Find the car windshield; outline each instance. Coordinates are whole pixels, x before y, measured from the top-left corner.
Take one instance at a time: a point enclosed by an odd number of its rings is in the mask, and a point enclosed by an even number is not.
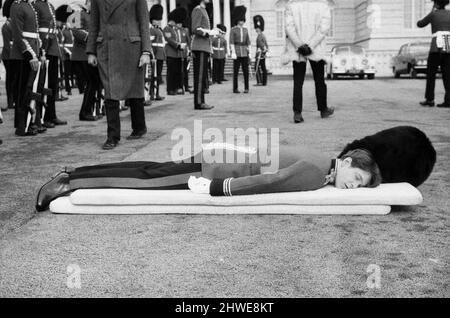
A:
[[[348,54],[349,50],[349,47],[340,47],[335,49],[335,54],[337,55]]]
[[[414,44],[410,46],[410,53],[413,54],[419,54],[428,53],[430,46],[429,44],[425,43],[422,43],[418,44]]]

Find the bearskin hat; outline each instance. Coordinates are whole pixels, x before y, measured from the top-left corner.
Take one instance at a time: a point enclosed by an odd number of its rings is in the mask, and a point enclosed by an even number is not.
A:
[[[160,4],[156,4],[152,6],[149,12],[149,16],[150,22],[154,20],[160,21],[161,19],[162,21],[163,12],[163,8]]]
[[[232,20],[234,25],[237,25],[239,21],[246,21],[246,14],[247,8],[244,6],[235,6],[232,12]]]
[[[221,24],[218,24],[215,26],[223,32],[226,33],[227,31],[227,29],[225,25]]]
[[[2,13],[5,17],[9,18],[10,14],[10,10],[11,6],[14,1],[15,0],[6,0],[4,4],[3,5]]]
[[[264,31],[265,25],[264,19],[261,15],[257,15],[253,17],[254,26],[254,30],[255,29],[259,28],[261,31]]]
[[[399,126],[382,131],[355,141],[347,145],[339,156],[341,157],[350,150],[359,149],[364,149],[371,152],[380,169],[383,183],[387,183],[408,182],[414,186],[419,186],[428,178],[432,171],[436,160],[436,151],[427,136],[420,130],[414,127],[408,126]]]
[[[67,5],[62,5],[55,9],[55,19],[58,21],[66,23],[68,18],[73,12],[73,10]]]
[[[169,13],[168,19],[169,21],[173,21],[178,24],[179,23],[184,23],[186,19],[187,15],[187,13],[186,9],[182,7],[178,7]]]

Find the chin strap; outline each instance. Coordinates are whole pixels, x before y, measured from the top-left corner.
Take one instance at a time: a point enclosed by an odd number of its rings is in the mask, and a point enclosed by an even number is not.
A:
[[[325,181],[324,185],[334,184],[336,179],[337,172],[340,167],[341,163],[341,160],[337,159],[333,159],[331,164],[331,168],[329,174],[325,177]]]

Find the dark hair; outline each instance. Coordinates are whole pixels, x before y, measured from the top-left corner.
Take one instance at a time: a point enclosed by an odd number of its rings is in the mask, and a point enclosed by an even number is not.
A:
[[[440,8],[445,8],[445,6],[447,6],[450,2],[450,0],[433,0],[435,4],[436,5]]]
[[[347,158],[352,158],[351,167],[358,168],[371,174],[371,178],[367,186],[366,187],[372,188],[376,187],[381,184],[382,179],[380,170],[374,158],[370,152],[364,149],[356,149],[350,151],[343,155],[341,159],[343,160]]]

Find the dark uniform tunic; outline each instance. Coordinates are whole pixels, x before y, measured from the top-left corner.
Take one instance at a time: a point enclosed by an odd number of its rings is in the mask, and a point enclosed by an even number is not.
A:
[[[231,29],[230,34],[230,45],[235,46],[236,59],[234,60],[233,67],[234,74],[233,79],[233,88],[235,91],[238,90],[238,77],[240,66],[242,65],[243,72],[244,76],[245,88],[247,91],[249,88],[249,48],[251,44],[248,29],[243,27],[236,26]]]
[[[200,108],[202,104],[205,104],[205,90],[207,86],[208,76],[208,59],[211,52],[211,42],[208,34],[202,31],[201,29],[210,30],[210,22],[208,14],[205,8],[199,5],[193,9],[191,23],[193,35],[192,36],[192,52],[194,63],[194,108]]]
[[[228,52],[227,45],[227,41],[223,35],[221,35],[212,37],[213,65],[213,74],[212,78],[213,82],[220,84],[224,78],[224,70],[225,66],[226,56]]]
[[[52,90],[52,95],[47,97],[47,107],[44,118],[44,122],[54,122],[57,118],[55,106],[55,101],[58,90],[58,69],[60,54],[58,42],[54,7],[46,0],[35,0],[34,6],[38,15],[39,33],[42,43],[42,47],[49,61],[48,66],[48,88]]]
[[[181,33],[179,28],[174,25],[168,24],[163,31],[166,42],[165,49],[167,60],[167,94],[176,94],[178,89],[182,89],[182,82],[183,78],[182,69],[182,56],[183,52],[181,49]]]

